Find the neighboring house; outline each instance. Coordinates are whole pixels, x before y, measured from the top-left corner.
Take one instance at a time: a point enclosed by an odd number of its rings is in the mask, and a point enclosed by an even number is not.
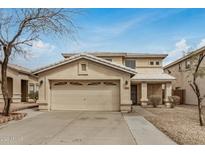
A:
[[[205,47],[201,47],[203,48],[198,49],[183,57],[169,64],[164,67],[165,72],[175,77],[177,79],[171,83],[173,83],[173,89],[180,89],[185,90],[185,103],[188,104],[193,104],[197,105],[197,98],[194,93],[189,84],[189,82],[192,78],[192,75],[190,70],[192,63],[193,56],[199,55],[200,53],[205,51]],[[201,92],[202,95],[205,95],[205,78],[200,78],[200,76],[197,80],[197,81],[199,84],[199,85]],[[205,60],[204,60],[201,65],[201,67],[205,67]]]
[[[163,102],[168,102],[168,96],[171,96],[172,88],[171,82],[176,78],[163,72],[162,61],[168,55],[164,54],[149,54],[127,53],[93,53],[67,54],[63,54],[65,59],[55,64],[33,71],[32,74],[38,76],[39,88],[39,99],[38,101],[40,109],[51,110],[80,110],[103,111],[130,111],[133,104],[135,105],[139,104],[143,105],[147,105],[148,101],[150,95],[159,95],[162,99],[162,90],[164,87],[165,95]]]
[[[32,75],[30,70],[23,67],[11,64],[8,64],[7,75],[7,80],[9,97],[11,97],[14,103],[19,102],[26,102],[31,101],[33,100],[29,99],[29,93],[33,91],[38,90],[38,80],[36,76]],[[4,101],[1,89],[1,81],[0,84],[0,103]],[[0,72],[1,70],[1,61],[0,63]],[[0,75],[0,80],[1,78],[1,73]]]

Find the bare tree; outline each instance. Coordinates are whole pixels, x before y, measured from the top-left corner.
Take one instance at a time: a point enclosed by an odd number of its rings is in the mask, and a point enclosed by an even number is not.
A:
[[[205,52],[203,52],[198,55],[194,56],[193,57],[191,60],[191,73],[192,79],[193,80],[189,81],[189,84],[194,92],[197,98],[197,102],[198,108],[199,118],[200,126],[204,126],[204,121],[202,111],[202,102],[205,97],[205,95],[202,94],[200,89],[199,84],[197,81],[197,80],[200,76],[201,78],[204,77],[205,73],[205,68],[201,66],[202,63],[205,57]]]
[[[53,34],[59,36],[66,35],[66,37],[72,36],[72,35],[76,28],[73,23],[73,14],[77,13],[79,10],[69,9],[46,9],[41,8],[37,9],[1,9],[0,12],[0,49],[3,53],[2,63],[1,68],[1,87],[5,105],[4,104],[3,115],[7,116],[9,115],[10,101],[8,94],[7,81],[7,68],[9,60],[11,54],[21,54],[25,55],[27,51],[26,50],[26,45],[28,49],[28,47],[32,46],[32,42],[41,38],[42,35],[51,35]]]

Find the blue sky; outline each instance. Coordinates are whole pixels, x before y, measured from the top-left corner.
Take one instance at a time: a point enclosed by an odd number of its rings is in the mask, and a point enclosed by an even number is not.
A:
[[[31,55],[24,58],[17,56],[12,59],[11,63],[15,63],[33,69],[62,60],[61,52],[88,52],[92,51],[128,52],[155,53],[166,53],[170,55],[165,59],[164,64],[166,64],[182,56],[183,52],[190,51],[205,45],[205,9],[83,9],[83,13],[80,15],[74,16],[74,23],[79,27],[78,31],[75,35],[75,41],[68,38],[66,35],[65,38],[58,38],[42,37],[42,41],[36,41],[31,49]]]

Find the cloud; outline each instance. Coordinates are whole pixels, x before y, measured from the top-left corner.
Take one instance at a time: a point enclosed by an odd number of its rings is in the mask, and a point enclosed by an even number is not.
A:
[[[186,53],[192,48],[186,43],[188,42],[184,39],[179,40],[181,41],[176,42],[175,47],[175,49],[170,52],[169,51],[169,56],[172,57],[181,56],[179,57],[184,56],[182,55]]]
[[[181,39],[181,40],[177,42],[175,46],[176,46],[176,51],[182,51],[187,52],[190,48],[190,46],[188,45],[186,40],[185,39]]]
[[[205,46],[205,39],[202,39],[197,46],[197,50],[198,49],[202,47]]]
[[[35,40],[32,44],[32,47],[28,48],[28,51],[26,55],[25,56],[26,59],[30,59],[37,58],[45,54],[46,55],[48,55],[54,51],[55,47],[54,45],[44,42],[40,40],[36,41]]]
[[[183,39],[179,40],[179,41],[175,43],[175,49],[169,52],[168,51],[168,56],[164,62],[164,65],[166,65],[175,60],[182,57],[182,56],[191,50],[191,46],[189,45],[188,44],[186,40],[187,39]]]

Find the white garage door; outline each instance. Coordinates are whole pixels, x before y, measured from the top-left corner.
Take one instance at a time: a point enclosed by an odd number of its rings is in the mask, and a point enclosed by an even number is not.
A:
[[[119,81],[54,81],[52,82],[51,93],[51,109],[54,110],[80,110],[101,111],[119,111]]]

